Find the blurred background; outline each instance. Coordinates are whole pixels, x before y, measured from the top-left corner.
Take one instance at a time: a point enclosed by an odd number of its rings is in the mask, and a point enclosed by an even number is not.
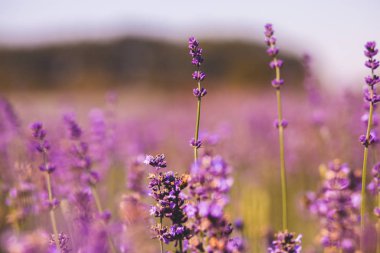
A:
[[[218,82],[218,87],[263,87],[270,78],[271,71],[266,67],[268,59],[264,52],[263,33],[263,24],[270,22],[274,24],[282,57],[286,59],[287,67],[284,72],[289,87],[297,87],[302,79],[303,73],[299,60],[301,54],[308,53],[313,56],[315,69],[325,86],[330,90],[336,90],[346,86],[356,90],[361,81],[364,71],[362,66],[363,58],[363,44],[368,40],[378,40],[380,24],[377,16],[371,14],[371,10],[379,8],[380,2],[373,0],[358,1],[350,0],[343,3],[339,0],[321,1],[311,4],[302,0],[280,1],[254,1],[244,0],[236,2],[221,0],[182,2],[168,0],[163,3],[150,0],[136,2],[116,0],[110,1],[75,1],[71,0],[52,3],[46,0],[26,1],[1,0],[0,7],[0,85],[2,90],[42,89],[46,90],[59,89],[105,88],[141,86],[178,89],[186,88],[191,81],[188,74],[191,70],[185,42],[189,36],[193,35],[200,39],[205,48],[205,66],[210,86]]]
[[[286,158],[289,180],[291,229],[303,234],[305,249],[316,246],[317,224],[302,207],[303,193],[317,188],[320,168],[331,159],[339,158],[348,163],[352,169],[360,168],[362,148],[356,139],[365,130],[360,120],[363,111],[361,93],[367,71],[364,66],[364,43],[369,40],[380,41],[380,17],[374,12],[380,8],[378,0],[262,1],[251,0],[165,1],[144,0],[138,1],[109,0],[58,1],[38,0],[0,0],[0,95],[8,101],[2,109],[5,118],[11,107],[12,114],[17,115],[16,125],[26,131],[30,122],[37,120],[43,121],[54,138],[60,138],[62,131],[62,114],[74,113],[83,129],[91,127],[91,111],[100,109],[108,116],[106,124],[116,135],[117,173],[124,175],[124,165],[137,155],[151,153],[166,153],[170,167],[186,171],[192,162],[192,151],[188,143],[194,132],[195,110],[196,106],[192,91],[196,84],[191,78],[193,70],[187,46],[187,37],[196,36],[204,50],[205,63],[201,66],[207,76],[204,85],[209,91],[202,104],[201,135],[206,141],[206,148],[223,155],[234,168],[235,186],[231,198],[233,202],[229,211],[231,217],[242,217],[247,224],[246,235],[256,253],[266,249],[263,238],[266,234],[279,228],[281,223],[280,188],[279,184],[277,132],[272,121],[277,117],[274,91],[270,84],[275,74],[269,69],[263,32],[264,24],[273,23],[281,57],[285,62],[282,72],[285,83],[283,90],[284,116],[290,123],[286,133]],[[107,199],[110,210],[117,214],[118,197],[124,190],[124,181],[118,178],[120,185],[114,184],[115,176],[113,172],[104,187],[111,185],[116,197]],[[311,63],[305,67],[302,59],[305,52],[311,56]]]

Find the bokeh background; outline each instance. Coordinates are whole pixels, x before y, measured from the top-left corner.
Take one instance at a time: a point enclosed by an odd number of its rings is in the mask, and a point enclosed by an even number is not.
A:
[[[191,164],[192,151],[188,143],[194,132],[195,101],[191,92],[196,83],[190,78],[193,70],[187,48],[187,37],[196,36],[204,49],[204,70],[207,75],[204,86],[209,90],[202,107],[201,134],[208,140],[206,148],[224,156],[234,168],[235,185],[231,198],[230,217],[242,217],[246,223],[246,236],[256,253],[266,248],[263,237],[281,226],[277,131],[272,125],[276,115],[275,95],[270,83],[274,74],[269,68],[264,41],[263,28],[267,22],[273,23],[280,50],[280,58],[284,59],[284,116],[290,123],[286,133],[286,160],[289,179],[291,230],[304,234],[304,248],[314,248],[318,228],[317,224],[302,207],[303,194],[308,190],[315,190],[318,185],[319,167],[335,157],[347,161],[352,169],[360,168],[362,159],[358,136],[365,130],[359,119],[363,111],[361,93],[366,73],[364,66],[363,45],[368,40],[380,40],[380,19],[375,10],[380,9],[380,2],[375,0],[271,1],[229,0],[159,1],[148,0],[136,1],[92,1],[0,0],[0,90],[3,98],[9,101],[19,120],[18,126],[26,131],[29,123],[36,120],[44,121],[55,135],[59,135],[62,128],[62,115],[67,112],[74,113],[85,130],[91,124],[88,115],[96,108],[112,112],[112,121],[107,123],[117,128],[118,148],[123,149],[115,169],[124,176],[124,166],[131,157],[148,153],[166,153],[170,166],[185,172]],[[124,180],[119,181],[120,185],[112,188],[115,197],[107,200],[113,212],[117,213],[118,196],[124,191]],[[311,80],[301,59],[305,52],[311,56]],[[115,175],[108,177],[108,185],[114,185]]]

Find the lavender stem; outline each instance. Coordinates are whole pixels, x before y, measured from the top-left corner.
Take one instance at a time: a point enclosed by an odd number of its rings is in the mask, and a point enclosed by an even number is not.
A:
[[[201,97],[198,97],[197,102],[197,111],[196,120],[195,135],[194,140],[195,138],[195,142],[198,142],[199,134],[200,122],[201,104]],[[198,158],[198,147],[196,146],[194,146],[194,161],[196,162]],[[199,80],[198,83],[198,89],[201,90],[201,85]]]
[[[101,215],[103,213],[103,209],[101,204],[100,199],[95,186],[91,186],[91,191],[94,198],[98,213]],[[113,240],[110,238],[108,233],[107,232],[107,237],[108,243],[110,247],[112,253],[116,253],[116,249],[114,245]]]
[[[287,184],[285,166],[284,144],[284,129],[282,124],[279,124],[278,131],[279,131],[279,135],[280,157],[280,168],[281,178],[282,200],[282,214],[283,230],[287,230]],[[282,122],[283,119],[282,114],[282,109],[281,98],[280,89],[277,89],[276,92],[277,99],[278,121]]]
[[[378,217],[377,226],[376,224],[377,234],[376,250],[376,253],[380,253],[380,220]],[[380,193],[378,193],[377,198],[378,203],[377,206],[380,207]]]
[[[54,240],[58,251],[61,252],[59,240],[59,236],[56,222],[55,213],[53,208],[51,208],[49,212],[51,222],[54,235]],[[45,172],[45,176],[47,185],[48,194],[49,202],[53,204],[53,200],[51,182],[50,174],[49,172]],[[46,155],[44,152],[44,161],[46,165]]]
[[[276,123],[276,127],[278,128],[279,137],[280,159],[281,188],[282,196],[282,221],[283,231],[287,230],[287,192],[286,173],[285,166],[284,143],[284,129],[288,123],[283,119],[280,87],[283,85],[284,81],[281,77],[280,69],[283,65],[283,61],[277,58],[279,51],[276,45],[276,38],[273,36],[274,32],[273,28],[271,24],[267,24],[265,27],[265,31],[266,43],[268,47],[267,52],[270,57],[272,57],[272,60],[269,65],[271,68],[275,70],[275,78],[272,82],[272,86],[276,89],[277,107],[278,118]]]
[[[159,240],[160,244],[160,252],[163,253],[164,253],[164,246],[162,240]],[[163,227],[163,223],[162,225],[163,221],[163,219],[164,218],[160,217],[160,229],[164,228]]]

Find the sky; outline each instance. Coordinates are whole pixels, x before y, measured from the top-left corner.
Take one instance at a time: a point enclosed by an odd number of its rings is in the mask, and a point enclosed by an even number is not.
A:
[[[368,72],[364,67],[363,44],[370,39],[380,42],[380,0],[374,0],[275,0],[271,1],[245,0],[195,0],[191,1],[175,0],[141,0],[137,1],[125,0],[110,0],[106,1],[94,0],[63,0],[59,1],[43,0],[0,0],[0,44],[24,46],[78,39],[98,39],[126,34],[133,34],[185,41],[190,34],[200,38],[234,38],[263,41],[263,25],[270,21],[274,26],[280,49],[299,55],[306,52],[312,55],[316,71],[324,84],[331,89],[339,90],[343,85],[353,89],[363,84],[362,78]]]

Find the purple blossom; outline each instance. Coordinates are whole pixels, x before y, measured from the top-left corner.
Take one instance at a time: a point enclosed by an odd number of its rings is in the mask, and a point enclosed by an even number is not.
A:
[[[300,253],[302,248],[301,243],[302,235],[298,235],[297,238],[294,233],[291,233],[287,231],[283,231],[285,232],[279,232],[275,235],[275,239],[272,243],[272,247],[268,248],[268,253]]]
[[[195,140],[193,137],[190,142],[190,146],[194,147],[198,149],[202,146],[202,141],[200,140]]]
[[[202,87],[201,89],[197,88],[193,89],[193,94],[194,96],[199,98],[203,97],[207,94],[207,90],[206,89]]]
[[[147,155],[144,161],[144,163],[153,167],[157,169],[160,169],[168,167],[165,159],[165,155],[164,154],[160,154],[155,156],[149,155]]]
[[[357,249],[359,238],[358,232],[359,218],[360,187],[361,188],[360,184],[350,169],[346,164],[343,164],[338,160],[331,161],[324,172],[324,180],[320,189],[315,193],[309,193],[307,197],[308,201],[308,207],[309,211],[318,217],[321,225],[320,242],[323,247],[336,247],[343,250],[349,243],[351,248]]]

